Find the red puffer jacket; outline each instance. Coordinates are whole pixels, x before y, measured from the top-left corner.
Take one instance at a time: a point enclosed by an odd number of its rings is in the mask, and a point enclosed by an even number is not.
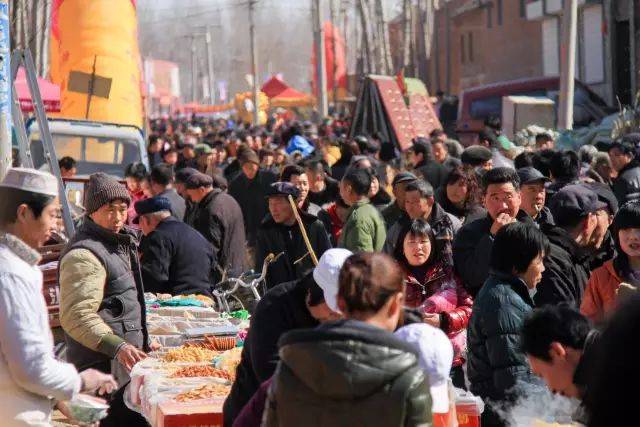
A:
[[[453,366],[461,366],[464,362],[464,353],[466,353],[466,341],[464,332],[471,316],[473,301],[471,297],[464,288],[459,278],[455,275],[453,268],[445,266],[442,262],[438,262],[426,269],[424,273],[415,273],[424,277],[415,277],[413,273],[419,271],[405,266],[407,273],[406,295],[405,304],[412,308],[421,307],[425,313],[440,313],[440,327],[449,337],[454,347],[454,357]]]

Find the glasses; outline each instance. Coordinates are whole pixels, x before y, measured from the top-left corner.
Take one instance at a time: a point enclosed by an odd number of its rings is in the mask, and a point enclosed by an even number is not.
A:
[[[498,194],[492,195],[488,198],[493,202],[507,202],[513,200],[515,197],[515,193],[505,193],[503,194]]]

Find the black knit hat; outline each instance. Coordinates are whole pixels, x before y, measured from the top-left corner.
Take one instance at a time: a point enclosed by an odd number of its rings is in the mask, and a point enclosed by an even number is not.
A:
[[[85,188],[84,199],[84,206],[86,210],[86,214],[90,215],[105,205],[117,200],[122,200],[130,206],[131,200],[129,193],[124,185],[120,183],[114,178],[102,172],[91,174]]]

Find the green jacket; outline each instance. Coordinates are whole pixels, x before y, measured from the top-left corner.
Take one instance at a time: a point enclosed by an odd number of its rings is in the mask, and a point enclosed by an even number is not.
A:
[[[263,415],[263,426],[268,427],[428,427],[432,426],[431,401],[428,380],[418,364],[418,358],[413,348],[382,329],[354,320],[342,320],[323,324],[315,329],[301,329],[288,332],[279,341],[281,359],[274,375]]]
[[[353,252],[378,252],[382,250],[386,237],[386,229],[385,224],[378,210],[365,199],[354,204],[351,208],[340,238],[339,246],[347,249]]]

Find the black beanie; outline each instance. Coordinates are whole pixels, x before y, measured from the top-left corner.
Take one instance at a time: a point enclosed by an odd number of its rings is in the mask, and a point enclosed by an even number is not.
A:
[[[114,178],[102,172],[91,174],[85,188],[84,201],[84,206],[86,210],[86,214],[90,215],[105,205],[110,203],[115,200],[124,200],[129,206],[131,202],[131,198],[128,191],[124,185],[120,183]]]

